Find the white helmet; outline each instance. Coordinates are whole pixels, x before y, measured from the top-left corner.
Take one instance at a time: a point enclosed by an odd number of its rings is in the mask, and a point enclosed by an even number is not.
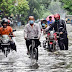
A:
[[[4,18],[3,17],[1,24],[5,24],[4,23],[8,24],[8,19]]]

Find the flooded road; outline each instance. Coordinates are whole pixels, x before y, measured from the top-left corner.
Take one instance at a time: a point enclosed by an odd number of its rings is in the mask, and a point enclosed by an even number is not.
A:
[[[15,32],[14,35],[15,33],[16,37],[14,39],[15,42],[17,47],[17,52],[14,52],[14,51],[9,54],[7,58],[4,56],[2,52],[0,52],[0,72],[72,72],[72,27],[71,25],[67,25],[68,34],[69,40],[69,50],[67,51],[61,51],[59,50],[55,52],[48,52],[46,49],[45,51],[43,47],[39,47],[39,58],[38,63],[35,63],[32,67],[31,65],[31,61],[29,57],[26,53],[27,53],[27,51],[24,38],[23,35],[23,29],[20,30]],[[44,37],[42,34],[41,41],[42,43],[44,39]]]

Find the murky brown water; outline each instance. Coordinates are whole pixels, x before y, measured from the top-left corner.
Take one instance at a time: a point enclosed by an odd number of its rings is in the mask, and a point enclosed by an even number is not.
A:
[[[26,50],[25,41],[23,36],[23,32],[22,28],[20,31],[17,31],[15,32],[16,38],[14,38],[14,39],[16,43],[17,49],[17,54],[16,52],[12,52],[8,55],[7,59],[3,54],[3,53],[0,52],[0,72],[72,72],[72,27],[71,25],[67,25],[68,34],[69,40],[69,50],[67,51],[61,51],[59,50],[55,52],[48,52],[46,49],[45,51],[43,47],[39,47],[39,58],[38,63],[35,63],[32,67],[31,65],[31,61],[29,57],[28,55],[27,57]],[[42,43],[44,39],[44,38],[42,35],[41,40]]]

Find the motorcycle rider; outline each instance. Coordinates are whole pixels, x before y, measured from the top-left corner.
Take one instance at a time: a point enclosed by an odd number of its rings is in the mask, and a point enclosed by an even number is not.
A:
[[[63,39],[62,41],[61,41],[59,37],[58,42],[60,49],[60,50],[64,50],[62,47],[61,42],[64,42],[63,43],[65,46],[65,50],[68,50],[68,40],[66,27],[65,21],[60,19],[60,15],[59,14],[55,14],[54,16],[55,20],[55,22],[49,27],[44,31],[50,31],[48,30],[54,29],[56,33],[57,32],[60,32],[61,36]],[[63,27],[62,32],[60,31],[59,30],[60,27]]]
[[[53,23],[52,16],[49,16],[49,21],[47,21],[48,25],[51,25]]]
[[[38,25],[35,23],[33,22],[35,21],[34,16],[29,16],[29,22],[28,20],[29,23],[25,26],[24,33],[24,38],[26,41],[27,50],[27,54],[29,54],[29,47],[31,43],[31,40],[28,39],[31,39],[33,37],[38,37],[38,40],[34,42],[37,44],[37,48],[40,44],[40,40],[39,42],[41,31],[39,25]]]
[[[6,34],[7,35],[13,35],[14,37],[13,33],[13,29],[9,26],[8,25],[8,20],[5,18],[4,18],[1,23],[2,25],[2,27],[0,29],[0,34],[1,36]],[[10,41],[10,43],[12,50],[15,50],[16,52],[16,46],[14,42],[12,41]],[[1,50],[1,46],[0,44],[0,48]]]

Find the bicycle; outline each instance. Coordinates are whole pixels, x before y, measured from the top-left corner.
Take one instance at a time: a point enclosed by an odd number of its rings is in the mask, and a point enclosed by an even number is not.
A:
[[[31,41],[30,52],[29,51],[31,60],[34,59],[37,61],[38,61],[38,48],[37,41],[40,40],[36,37],[32,38],[34,39],[30,39]]]

